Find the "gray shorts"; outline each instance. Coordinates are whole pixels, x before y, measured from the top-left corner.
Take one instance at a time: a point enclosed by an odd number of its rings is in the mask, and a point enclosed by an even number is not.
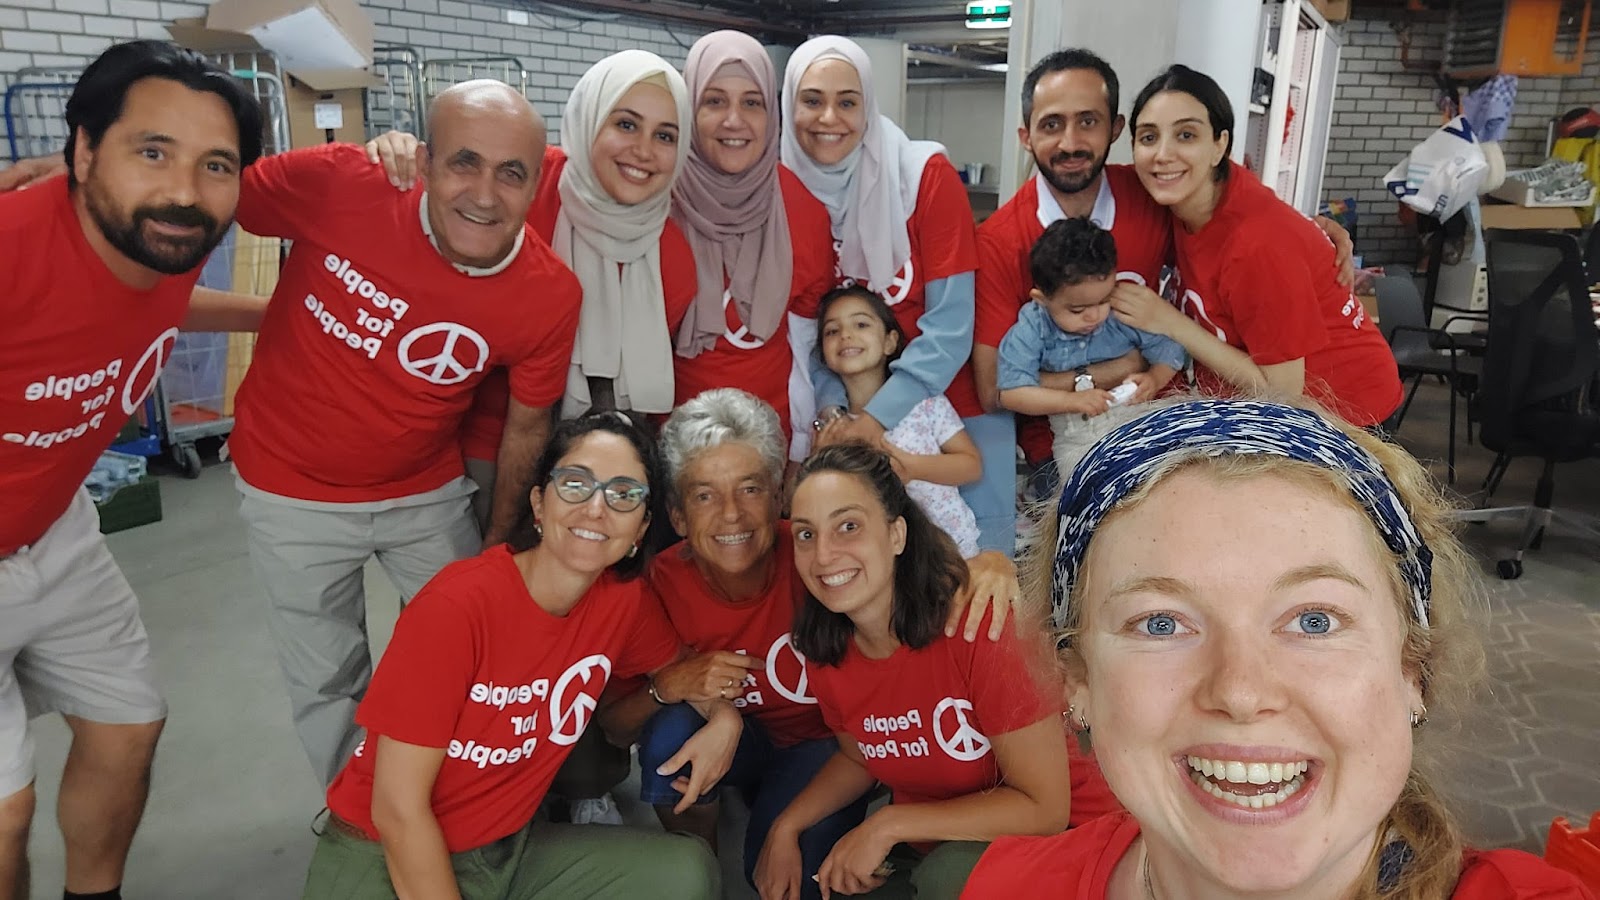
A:
[[[154,682],[148,637],[140,617],[135,595],[110,553],[99,530],[98,514],[86,491],[80,490],[67,510],[37,542],[0,561],[0,702],[0,797],[10,796],[33,782],[34,745],[28,720],[51,711],[107,724],[139,724],[163,720],[167,707]]]

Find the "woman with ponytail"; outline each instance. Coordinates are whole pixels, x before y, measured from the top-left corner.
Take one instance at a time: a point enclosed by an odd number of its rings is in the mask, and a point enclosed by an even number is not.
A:
[[[1071,476],[1026,568],[1025,590],[1052,619],[1073,727],[1091,743],[1108,783],[1127,811],[1053,837],[1001,839],[978,862],[963,897],[1184,898],[1295,898],[1299,900],[1545,900],[1593,897],[1576,879],[1521,851],[1465,849],[1459,826],[1428,774],[1430,745],[1452,713],[1469,701],[1483,669],[1473,625],[1473,563],[1451,533],[1446,507],[1419,464],[1400,449],[1316,410],[1254,400],[1184,399],[1123,426],[1098,442]]]

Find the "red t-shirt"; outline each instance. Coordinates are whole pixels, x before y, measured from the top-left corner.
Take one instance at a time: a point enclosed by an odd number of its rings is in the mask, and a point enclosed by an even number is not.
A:
[[[492,370],[478,390],[463,423],[461,438],[465,458],[493,461],[497,459],[510,396],[505,373]],[[664,226],[660,240],[660,266],[669,336],[675,334],[697,293],[697,278],[691,248],[678,226],[669,219]],[[548,249],[560,209],[559,179],[569,157],[558,147],[548,147],[545,154],[536,194],[528,214],[528,222]],[[564,395],[571,348],[562,362],[561,384],[555,399]]]
[[[1003,781],[989,736],[1012,732],[1047,718],[1060,719],[1060,706],[1039,687],[1022,647],[1009,628],[998,642],[939,636],[917,651],[903,645],[885,660],[865,657],[851,640],[839,666],[808,664],[809,678],[826,723],[835,733],[855,739],[871,775],[892,789],[895,803],[932,802],[994,788]]]
[[[329,810],[378,840],[371,813],[377,734],[413,745],[447,750],[432,791],[432,809],[451,853],[481,847],[519,829],[529,821],[573,745],[588,726],[607,680],[650,672],[672,662],[680,645],[643,580],[621,581],[604,574],[565,618],[549,614],[534,601],[507,545],[500,545],[443,568],[404,610],[355,718],[369,735],[328,789]]]
[[[978,227],[977,319],[975,343],[997,348],[1007,331],[1016,324],[1021,308],[1031,301],[1032,280],[1030,260],[1031,250],[1046,228],[1040,221],[1040,200],[1036,174],[1004,205]],[[1096,201],[1096,218],[1104,225],[1107,218],[1117,249],[1119,279],[1139,282],[1157,291],[1163,267],[1172,259],[1173,238],[1170,214],[1147,194],[1131,165],[1107,165],[1103,170],[1102,190],[1108,192]],[[1031,461],[1050,459],[1053,437],[1046,417],[1019,416],[1019,443]]]
[[[883,295],[905,333],[908,344],[921,333],[918,320],[926,310],[926,283],[973,271],[978,267],[973,216],[966,189],[946,156],[935,155],[926,164],[919,184],[916,207],[907,223],[911,256]],[[962,417],[982,415],[969,358],[952,381],[945,394]],[[855,283],[836,269],[833,288]],[[814,319],[817,310],[814,304],[808,309],[796,311]],[[834,242],[835,260],[840,243]]]
[[[675,403],[680,405],[705,390],[721,387],[737,387],[755,394],[777,410],[787,440],[790,426],[789,381],[793,358],[788,339],[787,317],[781,318],[778,330],[764,341],[749,335],[730,294],[723,294],[727,329],[713,347],[690,359],[675,356]],[[820,297],[833,287],[836,265],[828,211],[786,167],[779,166],[778,174],[790,235],[793,265],[789,310],[814,312]]]
[[[803,741],[833,737],[809,690],[805,658],[791,644],[791,630],[798,605],[803,598],[794,569],[792,539],[787,522],[778,522],[773,577],[759,598],[735,604],[723,599],[700,573],[685,542],[658,554],[652,564],[649,577],[679,638],[697,653],[725,650],[765,657],[765,669],[751,670],[733,703],[743,714],[760,720],[773,744],[784,748]]]
[[[161,279],[153,289],[140,292],[121,283],[88,243],[63,176],[29,190],[0,195],[0,346],[0,498],[0,558],[38,540],[66,510],[98,458],[153,387],[165,362],[170,359],[200,270]]]
[[[1041,837],[1003,837],[993,842],[970,874],[962,896],[966,900],[992,900],[1015,897],[1103,900],[1113,871],[1141,833],[1137,822],[1128,813],[1119,813],[1056,835]],[[1469,851],[1464,855],[1460,879],[1451,895],[1452,900],[1593,900],[1593,895],[1576,878],[1525,852],[1511,850]]]
[[[1210,222],[1192,234],[1175,222],[1176,251],[1182,291],[1180,305],[1186,314],[1225,342],[1248,353],[1257,364],[1265,366],[1305,358],[1306,392],[1358,426],[1369,426],[1385,420],[1401,403],[1402,388],[1391,350],[1356,298],[1337,282],[1333,245],[1315,224],[1281,200],[1249,171],[1235,164]],[[1208,391],[1227,393],[1229,388],[1212,372],[1196,365],[1197,380]]]
[[[422,189],[398,193],[358,146],[328,145],[264,158],[245,172],[237,221],[252,233],[293,239],[294,244],[266,313],[254,359],[240,389],[230,449],[240,475],[255,488],[304,500],[347,503],[388,499],[432,490],[463,474],[458,429],[476,388],[491,366],[510,367],[513,393],[528,406],[549,407],[563,396],[582,296],[575,277],[541,240],[528,233],[516,258],[496,276],[472,277],[457,270],[436,250],[422,230],[419,212]],[[532,299],[537,297],[538,315],[527,314]]]

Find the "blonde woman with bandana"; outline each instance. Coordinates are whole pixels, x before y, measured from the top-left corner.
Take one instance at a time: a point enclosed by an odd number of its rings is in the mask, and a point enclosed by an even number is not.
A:
[[[1056,836],[996,840],[974,868],[962,897],[1106,900],[1593,900],[1577,879],[1524,852],[1467,848],[1458,819],[1436,784],[1436,746],[1453,738],[1446,726],[1476,694],[1483,663],[1473,610],[1476,565],[1452,533],[1447,508],[1420,465],[1399,448],[1320,411],[1256,400],[1186,399],[1158,409],[1100,439],[1073,472],[1026,568],[1030,599],[1051,616],[1074,729],[1090,741],[1113,792],[1127,809]]]

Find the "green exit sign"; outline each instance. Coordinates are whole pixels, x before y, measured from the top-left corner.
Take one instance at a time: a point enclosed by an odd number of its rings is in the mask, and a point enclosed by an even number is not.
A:
[[[966,5],[966,27],[970,29],[1001,29],[1010,27],[1011,2],[987,2],[987,0],[970,0]]]

